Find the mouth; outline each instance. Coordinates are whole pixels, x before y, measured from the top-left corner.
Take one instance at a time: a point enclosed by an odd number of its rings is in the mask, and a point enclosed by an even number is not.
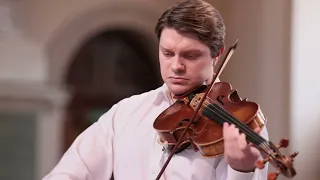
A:
[[[181,77],[173,77],[171,76],[168,78],[173,79],[182,79],[187,80],[187,78]]]
[[[179,77],[169,77],[168,79],[174,84],[182,84],[188,81],[188,79],[187,78]]]

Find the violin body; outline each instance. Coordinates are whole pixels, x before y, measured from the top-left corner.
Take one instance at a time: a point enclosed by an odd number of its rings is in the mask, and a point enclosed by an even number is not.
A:
[[[192,145],[195,150],[200,152],[201,155],[205,157],[214,157],[223,154],[224,148],[222,126],[224,122],[222,117],[213,111],[219,111],[211,104],[219,105],[244,124],[253,130],[258,127],[262,129],[266,121],[263,116],[258,104],[251,102],[246,99],[242,100],[238,95],[237,91],[232,89],[231,85],[226,82],[216,82],[213,87],[199,111],[194,121],[188,129],[187,133],[184,137],[182,142],[179,146],[177,153]],[[160,142],[166,144],[171,148],[175,146],[183,131],[186,127],[198,105],[205,89],[204,89],[197,94],[192,95],[182,100],[178,99],[175,103],[160,114],[154,123],[154,127],[158,132],[160,138]]]

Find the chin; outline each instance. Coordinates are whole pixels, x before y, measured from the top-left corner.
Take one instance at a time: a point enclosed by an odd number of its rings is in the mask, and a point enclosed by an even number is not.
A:
[[[177,95],[179,95],[187,93],[190,89],[190,87],[182,85],[175,84],[171,84],[169,85],[168,86],[169,90],[174,94]]]

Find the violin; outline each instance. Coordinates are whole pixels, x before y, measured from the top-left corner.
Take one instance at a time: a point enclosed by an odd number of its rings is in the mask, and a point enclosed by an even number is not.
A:
[[[260,136],[259,133],[253,130],[257,128],[261,129],[265,126],[266,121],[260,107],[257,103],[240,98],[237,90],[233,89],[231,84],[227,82],[215,82],[234,52],[238,42],[237,40],[234,45],[230,47],[225,58],[220,66],[218,71],[214,76],[213,81],[208,85],[202,85],[185,94],[178,97],[176,102],[161,113],[154,122],[153,126],[159,136],[159,142],[171,152],[167,160],[158,175],[157,180],[160,178],[173,155],[182,151],[191,146],[197,152],[199,151],[202,156],[207,157],[216,157],[224,154],[223,123],[234,124],[240,131],[246,135],[246,140],[254,145],[261,153],[266,155],[266,158],[257,162],[256,167],[262,169],[268,161],[276,168],[276,171],[268,174],[268,180],[275,180],[281,174],[289,178],[296,176],[296,171],[293,165],[293,161],[299,152],[295,152],[288,156],[283,155],[279,149],[288,147],[289,139],[282,139],[278,145],[276,145]]]

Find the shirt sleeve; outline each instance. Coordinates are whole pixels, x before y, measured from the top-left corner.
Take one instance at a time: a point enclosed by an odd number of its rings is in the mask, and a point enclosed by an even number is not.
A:
[[[254,172],[251,172],[245,173],[237,171],[230,167],[226,162],[224,158],[221,158],[221,159],[216,169],[216,180],[267,180],[268,172],[268,163],[266,163],[265,167],[262,169],[260,169],[256,168]],[[269,140],[268,132],[267,131],[266,127],[265,127],[261,129],[260,135],[267,140]]]
[[[106,177],[111,178],[113,170],[113,142],[114,132],[113,127],[114,117],[118,106],[116,103],[110,110],[100,117],[98,121],[93,124],[80,134],[75,140],[68,150],[64,154],[58,163],[42,180],[87,180],[102,179]]]

